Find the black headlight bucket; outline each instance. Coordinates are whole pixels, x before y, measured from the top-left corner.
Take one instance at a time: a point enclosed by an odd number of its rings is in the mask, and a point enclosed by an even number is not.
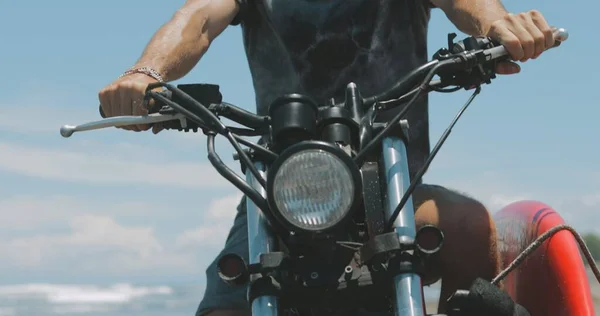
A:
[[[282,152],[269,169],[267,177],[267,198],[271,212],[276,219],[287,229],[292,233],[289,234],[298,236],[305,235],[318,235],[328,233],[344,225],[360,205],[362,197],[362,184],[360,170],[351,157],[345,153],[342,149],[333,144],[320,141],[304,141],[291,146]],[[349,173],[353,186],[350,205],[342,217],[337,220],[326,227],[316,227],[313,229],[296,225],[286,218],[278,208],[275,193],[276,178],[280,170],[286,163],[289,159],[308,152],[317,152],[323,154],[329,155],[345,166]]]
[[[271,123],[271,136],[275,151],[280,152],[292,145],[299,142],[316,139],[317,122],[318,112],[318,106],[313,100],[306,96],[298,94],[288,94],[277,99],[269,106],[269,116],[272,118]]]

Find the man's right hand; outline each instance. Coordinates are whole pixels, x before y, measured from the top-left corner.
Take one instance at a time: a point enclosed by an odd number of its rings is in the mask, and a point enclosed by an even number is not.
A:
[[[116,80],[104,88],[99,93],[99,98],[102,109],[106,117],[121,116],[137,116],[147,114],[147,110],[143,106],[143,102],[146,89],[149,84],[157,82],[155,79],[144,74],[130,74]],[[144,131],[149,129],[150,125],[133,125],[121,127],[123,129],[135,131]],[[157,133],[158,129],[153,132]]]

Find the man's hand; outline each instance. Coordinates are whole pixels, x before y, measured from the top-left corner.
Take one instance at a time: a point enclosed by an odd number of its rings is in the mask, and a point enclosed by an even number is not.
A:
[[[144,74],[131,74],[118,79],[100,91],[99,98],[102,109],[106,117],[121,116],[137,116],[149,113],[143,106],[143,101],[148,84],[157,82],[158,81]],[[149,129],[150,125],[134,125],[121,127],[124,129],[135,131],[144,131]],[[152,129],[155,134],[160,131],[160,127],[156,126]]]
[[[233,21],[239,10],[239,1],[233,0],[208,1],[204,0],[187,0],[183,6],[174,14],[170,21],[165,24],[155,33],[140,59],[132,68],[136,68],[149,66],[160,71],[161,75],[166,82],[174,81],[184,76],[195,66],[206,51],[213,40]],[[147,110],[143,108],[143,101],[147,85],[157,81],[144,74],[131,74],[118,79],[100,91],[99,97],[102,108],[107,117],[126,115],[142,115],[147,114]],[[137,131],[144,131],[149,129],[149,125],[126,126],[122,129]],[[156,135],[162,129],[161,124],[153,124],[153,131]]]
[[[553,32],[543,16],[540,12],[533,10],[524,13],[516,14],[508,14],[492,23],[487,34],[487,36],[501,43],[507,50],[513,60],[522,62],[539,57],[546,49],[551,48],[554,44]],[[513,62],[505,62],[498,65],[497,72],[500,74],[513,74],[520,72],[520,66]]]

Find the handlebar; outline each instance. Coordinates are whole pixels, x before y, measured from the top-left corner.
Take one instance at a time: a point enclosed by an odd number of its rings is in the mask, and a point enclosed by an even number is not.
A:
[[[449,80],[440,73],[444,72],[452,74],[476,68],[483,72],[483,64],[491,64],[509,56],[505,47],[494,43],[488,38],[479,38],[471,37],[453,44],[449,38],[449,46],[447,50],[443,49],[437,52],[433,60],[413,71],[399,81],[390,89],[380,94],[362,99],[364,107],[368,108],[379,102],[394,99],[399,100],[405,98],[409,94],[415,91],[415,87],[419,85],[426,77],[430,80],[435,74],[439,74],[442,80],[435,83],[436,88],[453,85],[457,85],[454,77]],[[70,137],[73,133],[109,127],[117,127],[131,125],[143,125],[171,121],[176,124],[178,119],[181,128],[186,129],[189,117],[171,109],[171,111],[163,111],[141,116],[118,116],[79,125],[65,125],[61,127],[60,134],[65,138]],[[260,116],[219,100],[219,102],[212,103],[205,107],[199,102],[195,102],[204,108],[201,112],[208,111],[215,115],[225,117],[248,127],[257,129],[270,123],[269,117]],[[564,28],[553,28],[555,43],[554,47],[558,46],[570,36]],[[492,69],[478,78],[479,83],[487,82],[494,77],[494,70]],[[157,93],[165,99],[171,97],[170,93]],[[105,117],[101,107],[99,107],[101,117]],[[191,110],[188,106],[184,106],[187,110]],[[201,114],[192,110],[193,114]],[[428,88],[432,89],[431,83]],[[466,88],[464,81],[462,85]]]
[[[491,48],[484,51],[485,55],[489,56],[490,60],[497,59],[507,56],[508,54],[504,46],[498,46]],[[555,41],[555,45],[550,48],[554,48],[560,46],[560,44],[568,39],[569,35],[566,29],[553,27],[552,29]]]
[[[216,115],[225,117],[233,121],[249,128],[259,129],[269,123],[269,118],[255,114],[226,102],[223,102],[217,85],[199,84],[186,84],[177,86],[184,92],[194,95],[198,95],[202,103],[208,105],[208,109]],[[175,111],[168,107],[168,104],[154,98],[157,103],[153,107],[154,109],[159,108],[157,112],[150,111],[150,115],[158,113],[167,115]],[[176,103],[185,103],[185,100],[178,100],[177,94],[173,94],[172,91],[166,90],[159,92],[154,92],[162,99],[166,99]],[[99,113],[102,118],[107,118],[100,104],[99,107]],[[156,123],[165,121],[143,121],[146,123],[135,123],[138,124],[143,124]],[[166,129],[175,128],[172,124],[164,124]],[[162,105],[167,105],[163,110]]]
[[[463,88],[468,89],[477,88],[430,154],[424,165],[414,178],[388,222],[388,226],[393,223],[419,181],[460,115],[478,93],[482,84],[491,82],[495,75],[496,63],[509,58],[506,49],[488,38],[470,37],[460,42],[452,43],[456,34],[450,34],[448,42],[448,49],[440,49],[429,62],[405,76],[390,89],[379,95],[361,99],[356,85],[349,84],[346,92],[346,101],[340,105],[346,114],[341,114],[347,122],[346,126],[356,126],[357,120],[360,120],[359,128],[360,140],[355,144],[358,150],[352,159],[357,165],[361,165],[372,150],[378,146],[385,137],[389,136],[413,106],[418,98],[432,91],[451,92]],[[145,101],[152,99],[163,105],[158,112],[140,116],[119,116],[75,126],[66,125],[61,128],[60,132],[63,137],[70,137],[74,132],[91,130],[108,127],[151,124],[160,122],[165,129],[194,130],[200,128],[207,136],[207,147],[209,160],[215,169],[263,210],[266,200],[221,161],[214,148],[214,139],[217,134],[226,137],[237,153],[242,166],[254,176],[262,187],[266,187],[266,181],[252,162],[250,155],[266,162],[271,162],[279,156],[267,147],[249,141],[239,136],[259,136],[274,133],[270,117],[253,114],[233,105],[222,102],[222,97],[216,85],[179,85],[175,87],[167,83],[154,83],[147,86]],[[395,116],[374,133],[371,125],[379,112],[405,103],[407,104]],[[568,33],[563,29],[554,29],[555,47],[568,38]],[[241,128],[225,126],[219,116],[231,119],[249,128]],[[322,117],[310,115],[310,125],[318,122]],[[360,106],[368,108],[363,116],[360,112]],[[166,88],[163,92],[152,91],[158,87]],[[439,76],[440,80],[432,80],[435,75]],[[328,105],[328,110],[337,110]],[[243,150],[242,144],[249,148]],[[292,107],[288,114],[295,111]]]

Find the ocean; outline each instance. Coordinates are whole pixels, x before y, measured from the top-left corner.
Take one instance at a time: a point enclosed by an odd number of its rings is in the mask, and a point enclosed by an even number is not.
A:
[[[194,315],[203,288],[199,286],[186,286],[182,285],[172,286],[167,285],[157,286],[146,286],[123,283],[108,286],[88,285],[48,284],[25,284],[0,286],[0,316],[38,316],[71,315],[100,316],[142,315],[151,316],[157,315],[188,316]]]
[[[62,315],[85,316],[129,316],[133,315],[156,316],[193,316],[204,291],[203,285],[175,282],[171,284],[157,285],[147,285],[132,283],[120,283],[109,285],[56,284],[36,283],[9,285],[0,285],[0,316],[53,316]],[[439,282],[424,289],[429,313],[435,312],[435,307],[439,294]],[[600,286],[588,268],[588,276],[595,302],[600,302]],[[596,310],[600,312],[600,306],[596,305]]]
[[[65,315],[98,316],[129,316],[133,315],[156,316],[193,316],[204,291],[203,285],[174,285],[146,286],[137,284],[123,283],[106,286],[92,285],[81,285],[32,283],[30,284],[6,285],[0,286],[0,316],[46,316]],[[440,291],[437,286],[426,287],[425,295],[428,300],[435,300]]]

